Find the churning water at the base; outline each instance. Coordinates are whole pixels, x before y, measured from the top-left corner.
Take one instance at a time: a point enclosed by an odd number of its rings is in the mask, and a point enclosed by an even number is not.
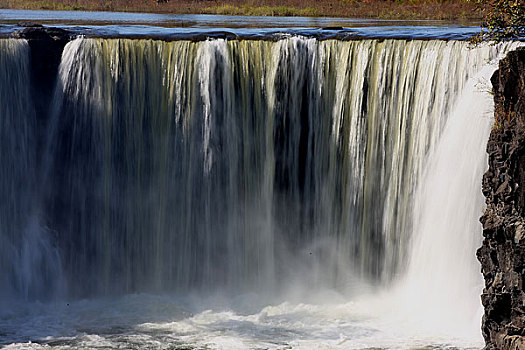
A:
[[[9,344],[4,349],[214,349],[242,350],[247,349],[344,349],[435,350],[480,349],[483,345],[479,338],[428,333],[407,321],[402,322],[390,316],[382,317],[370,309],[367,301],[348,301],[334,292],[313,296],[310,303],[288,302],[266,305],[259,295],[243,295],[228,301],[202,298],[178,298],[138,294],[110,299],[97,299],[55,303],[27,303],[19,306],[10,313],[3,311],[0,315],[0,328],[3,337]]]
[[[46,128],[36,130],[29,90],[27,42],[20,40],[0,40],[0,58],[10,66],[0,76],[1,108],[5,108],[1,157],[8,166],[2,170],[2,198],[13,198],[0,214],[2,246],[0,252],[0,343],[9,347],[217,349],[269,348],[274,349],[453,349],[481,348],[479,325],[481,280],[474,257],[481,230],[477,220],[482,208],[481,177],[485,164],[484,147],[489,129],[491,104],[486,85],[498,54],[509,48],[488,46],[469,51],[465,42],[401,40],[324,41],[295,37],[277,41],[223,40],[161,42],[149,40],[77,39],[65,46]],[[21,91],[14,100],[7,91],[9,85]],[[170,297],[130,293],[159,293]]]

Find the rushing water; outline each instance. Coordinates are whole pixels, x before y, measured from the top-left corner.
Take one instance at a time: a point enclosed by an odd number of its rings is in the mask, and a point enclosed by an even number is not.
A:
[[[479,348],[480,294],[482,282],[473,253],[480,242],[481,176],[485,166],[484,146],[490,127],[491,104],[487,82],[502,47],[486,46],[471,51],[463,41],[375,40],[346,41],[293,37],[276,41],[250,40],[161,41],[118,39],[76,39],[65,46],[45,129],[37,130],[31,97],[28,44],[23,40],[1,39],[0,107],[2,112],[2,183],[0,274],[0,343],[13,347],[102,348],[330,348],[353,349]]]

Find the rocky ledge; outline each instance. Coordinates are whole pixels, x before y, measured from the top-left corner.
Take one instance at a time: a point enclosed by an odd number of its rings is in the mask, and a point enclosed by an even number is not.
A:
[[[482,217],[484,242],[477,253],[485,280],[485,288],[482,295],[482,302],[485,309],[482,325],[482,330],[486,343],[486,350],[525,350],[525,173],[525,50],[518,50],[508,54],[500,63],[499,68],[491,78],[494,89],[495,113],[495,123],[491,133],[487,148],[489,159],[489,169],[485,174],[483,180],[483,192],[486,198],[487,208]]]

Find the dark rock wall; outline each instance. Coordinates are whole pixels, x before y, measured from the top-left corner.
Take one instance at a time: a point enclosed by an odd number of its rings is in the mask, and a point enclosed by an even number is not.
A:
[[[487,151],[489,155],[489,169],[485,174],[483,180],[483,192],[486,198],[487,208],[481,219],[484,239],[483,244],[477,253],[485,280],[485,288],[482,295],[482,302],[485,308],[482,327],[488,350],[525,349],[525,191],[525,49],[509,53],[500,63],[499,70],[495,72],[491,80],[494,87],[495,115],[495,123],[488,142]]]

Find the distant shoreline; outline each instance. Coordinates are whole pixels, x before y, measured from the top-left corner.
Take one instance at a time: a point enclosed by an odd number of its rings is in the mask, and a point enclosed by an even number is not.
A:
[[[401,0],[397,1],[383,0],[312,0],[308,1],[294,0],[173,0],[157,4],[156,0],[37,0],[0,0],[0,8],[7,9],[48,10],[110,11],[191,14],[249,15],[260,16],[295,16],[318,17],[341,17],[354,18],[414,20],[449,20],[461,22],[477,21],[481,20],[481,14],[474,1],[460,0]]]

